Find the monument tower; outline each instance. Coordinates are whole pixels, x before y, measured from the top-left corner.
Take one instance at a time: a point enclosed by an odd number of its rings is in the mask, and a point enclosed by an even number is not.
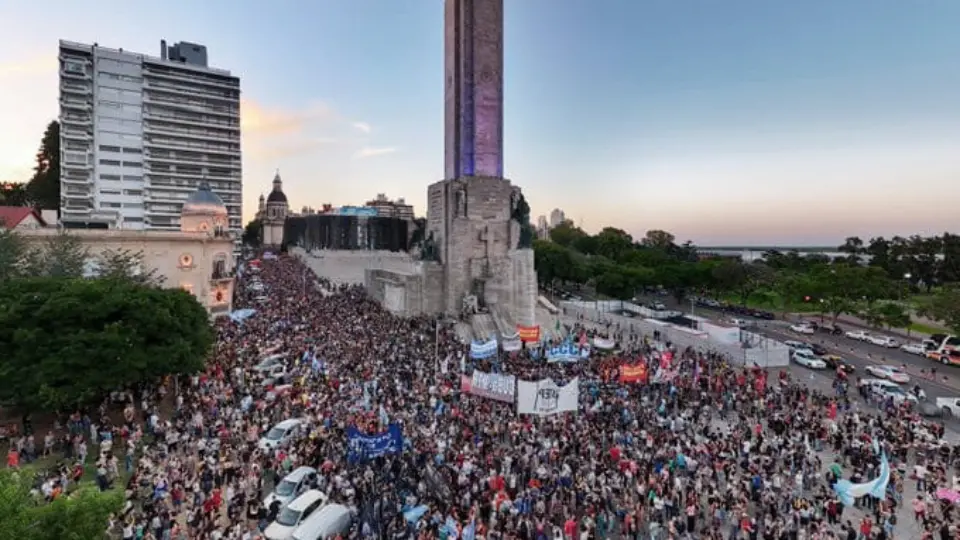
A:
[[[436,310],[452,315],[479,309],[498,320],[528,326],[534,326],[537,286],[531,246],[533,232],[529,222],[529,208],[520,190],[503,177],[503,0],[445,0],[445,179],[428,187],[427,238],[424,258],[440,264],[438,283],[426,283],[427,295],[436,297]]]

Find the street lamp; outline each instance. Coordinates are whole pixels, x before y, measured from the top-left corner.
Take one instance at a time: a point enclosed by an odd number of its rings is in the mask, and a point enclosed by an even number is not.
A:
[[[903,274],[903,279],[906,283],[906,286],[909,288],[910,279],[912,278],[912,274],[908,272],[907,272]],[[903,292],[902,288],[901,288],[899,296],[899,299],[902,303],[903,299]]]

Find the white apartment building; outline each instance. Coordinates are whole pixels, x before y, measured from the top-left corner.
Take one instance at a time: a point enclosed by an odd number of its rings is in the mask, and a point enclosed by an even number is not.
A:
[[[565,213],[559,208],[555,208],[550,214],[549,224],[550,228],[556,227],[563,223],[566,219]]]
[[[169,46],[161,40],[161,57],[60,40],[59,49],[60,72],[61,224],[71,228],[107,228],[179,231],[181,207],[204,179],[227,206],[229,227],[238,239],[242,229],[241,207],[242,203],[239,86],[239,78],[224,70],[208,67],[205,46],[182,42]]]

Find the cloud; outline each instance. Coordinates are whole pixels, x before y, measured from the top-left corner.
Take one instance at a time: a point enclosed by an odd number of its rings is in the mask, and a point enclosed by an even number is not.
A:
[[[332,122],[337,119],[336,115],[330,107],[322,103],[314,103],[302,109],[296,109],[274,108],[262,105],[255,101],[248,99],[241,99],[241,131],[246,135],[271,137],[285,135],[294,135],[302,133],[316,123],[321,122]]]
[[[393,153],[397,151],[397,148],[393,147],[381,147],[377,148],[373,147],[363,147],[355,152],[353,155],[353,159],[364,159]]]
[[[36,55],[26,59],[13,62],[0,63],[0,79],[4,79],[12,77],[18,77],[44,75],[57,72],[59,62],[56,56],[48,54],[41,55]]]
[[[365,134],[370,134],[372,130],[371,126],[367,123],[363,122],[354,122],[353,127],[357,130]]]

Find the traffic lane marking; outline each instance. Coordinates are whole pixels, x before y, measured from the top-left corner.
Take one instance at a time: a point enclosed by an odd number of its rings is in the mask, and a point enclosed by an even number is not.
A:
[[[879,359],[854,347],[846,348],[837,343],[825,343],[821,341],[822,345],[829,350],[843,356],[871,365],[897,365],[897,359],[888,360]],[[918,373],[914,370],[909,369],[911,363],[907,363],[907,371],[911,376],[911,384],[919,384],[923,386],[935,387],[939,390],[944,390],[953,395],[958,392],[958,385],[946,375],[936,381],[929,379],[927,375]],[[793,334],[765,328],[766,333],[773,334],[777,337],[783,336],[796,338]],[[925,373],[930,373],[928,368]],[[859,344],[858,341],[851,344]]]

